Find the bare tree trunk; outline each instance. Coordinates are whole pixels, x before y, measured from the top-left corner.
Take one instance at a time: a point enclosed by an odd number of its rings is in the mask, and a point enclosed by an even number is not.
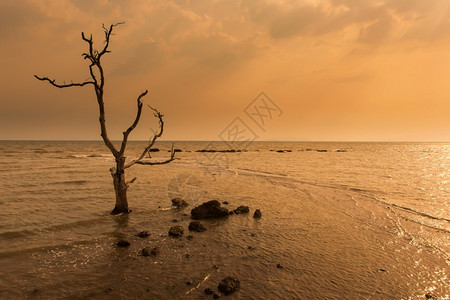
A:
[[[122,155],[122,157],[116,158],[116,167],[111,173],[113,180],[114,187],[115,191],[116,203],[114,208],[110,214],[129,213],[127,198],[127,191],[128,185],[125,179],[124,164],[125,166],[125,159]]]
[[[116,162],[116,167],[110,169],[114,185],[116,200],[115,206],[111,214],[117,214],[130,212],[128,208],[127,195],[126,195],[129,184],[134,182],[135,178],[128,182],[125,181],[125,170],[135,164],[146,165],[157,165],[169,163],[175,159],[175,152],[172,145],[171,155],[169,159],[154,162],[143,159],[148,155],[150,150],[155,143],[157,139],[161,137],[164,128],[163,115],[157,110],[149,106],[154,111],[154,116],[158,118],[159,122],[159,132],[155,132],[153,137],[138,158],[126,164],[124,155],[130,133],[133,131],[138,124],[141,116],[143,105],[142,98],[147,95],[148,91],[144,91],[137,97],[137,111],[135,120],[132,124],[123,134],[123,138],[120,149],[117,149],[108,137],[105,118],[105,110],[103,98],[105,81],[103,68],[101,64],[101,59],[103,55],[111,52],[108,48],[110,44],[110,38],[112,34],[113,28],[124,23],[117,23],[112,25],[108,28],[103,25],[105,36],[105,44],[102,50],[94,49],[92,34],[87,38],[82,31],[82,40],[88,43],[89,47],[89,51],[82,54],[82,57],[90,62],[89,68],[90,76],[88,80],[79,83],[59,84],[54,80],[45,77],[41,77],[34,75],[37,80],[49,82],[53,86],[58,88],[77,87],[82,87],[86,85],[92,85],[95,91],[97,100],[99,107],[99,120],[102,139],[115,158]]]

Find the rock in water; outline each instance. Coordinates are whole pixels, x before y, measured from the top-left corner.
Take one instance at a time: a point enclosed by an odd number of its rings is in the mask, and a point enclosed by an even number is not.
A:
[[[191,210],[191,216],[193,219],[197,219],[216,218],[228,216],[228,209],[221,206],[220,202],[216,200],[212,200],[207,202],[206,202],[195,208]]]
[[[184,200],[180,198],[175,198],[170,201],[172,201],[172,205],[178,207],[184,207],[188,206],[188,203]]]
[[[148,248],[144,248],[140,251],[140,255],[147,257],[150,256],[150,250],[149,252]]]
[[[234,212],[238,214],[241,213],[249,213],[249,207],[247,206],[239,206]]]
[[[229,295],[235,292],[240,287],[240,283],[238,279],[234,277],[228,276],[221,281],[218,286],[218,290],[222,293],[226,295]]]
[[[254,213],[253,218],[261,218],[262,216],[262,214],[260,210],[258,209],[256,209]]]
[[[137,236],[137,237],[144,238],[148,237],[150,235],[148,231],[142,231],[138,233]]]
[[[171,236],[178,237],[182,235],[184,231],[182,227],[183,226],[174,226],[170,228],[169,232],[169,236]]]
[[[206,229],[203,224],[198,221],[193,221],[189,223],[188,229],[191,231],[202,232],[206,231]]]
[[[130,242],[129,242],[125,240],[120,240],[115,244],[119,247],[128,247],[130,246]]]

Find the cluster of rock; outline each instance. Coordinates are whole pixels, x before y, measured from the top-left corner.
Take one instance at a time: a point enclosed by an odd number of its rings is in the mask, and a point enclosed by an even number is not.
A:
[[[192,232],[203,232],[208,229],[198,220],[204,219],[223,218],[236,214],[248,214],[250,211],[250,207],[242,205],[232,210],[222,206],[220,202],[216,200],[211,200],[191,209],[191,218],[193,219],[188,226],[188,230]],[[210,288],[206,288],[204,291],[205,294],[211,295],[215,298],[219,298],[221,294],[226,295],[232,294],[240,288],[240,283],[238,279],[234,277],[228,276],[219,283],[217,288],[218,292],[216,292]],[[144,247],[139,251],[139,255],[146,257],[160,255],[160,247]],[[181,225],[171,226],[168,232],[169,236],[177,238],[184,234],[184,229]],[[172,201],[172,205],[178,208],[183,208],[189,205],[185,200],[178,198],[174,198]],[[130,242],[122,239],[117,242],[115,246],[122,248],[126,248],[130,246]],[[150,235],[148,231],[141,231],[135,235],[140,238],[146,238]],[[255,218],[261,218],[262,214],[260,210],[256,209],[253,216]],[[189,241],[194,236],[188,236]],[[228,205],[228,202],[224,201],[223,204]],[[188,257],[189,253],[185,255]]]
[[[233,149],[220,150],[212,149],[203,149],[199,150],[196,150],[196,152],[205,153],[217,153],[215,152],[224,153],[230,153],[243,152],[247,152],[247,150]]]
[[[230,211],[226,208],[221,206],[220,202],[216,200],[211,200],[200,205],[191,210],[191,218],[194,219],[220,218],[235,214],[242,214],[249,213],[250,210],[248,206],[240,206],[235,209]],[[256,209],[253,218],[261,218],[262,214],[260,210]]]

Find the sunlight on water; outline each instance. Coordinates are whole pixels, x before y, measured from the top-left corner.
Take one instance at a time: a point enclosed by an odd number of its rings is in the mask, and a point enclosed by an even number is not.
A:
[[[129,191],[131,215],[109,216],[115,199],[109,169],[114,161],[101,142],[0,142],[0,174],[4,178],[0,206],[0,271],[9,275],[0,278],[0,297],[5,298],[103,297],[142,298],[201,298],[205,287],[216,288],[221,278],[231,275],[241,278],[241,288],[235,299],[259,298],[276,299],[298,298],[399,299],[423,299],[427,295],[449,300],[448,283],[448,268],[450,253],[449,186],[450,144],[355,143],[255,143],[238,153],[224,153],[226,166],[215,164],[216,153],[195,152],[206,147],[207,143],[181,142],[176,145],[184,151],[177,154],[181,159],[168,165],[130,169],[129,178],[138,178]],[[241,205],[249,205],[252,213],[231,216],[224,220],[206,220],[207,231],[202,233],[188,232],[189,211],[194,205],[216,198],[231,210]],[[191,205],[183,210],[173,209],[170,200],[176,195],[185,197]],[[185,230],[184,236],[177,239],[167,236],[168,228],[180,224]],[[143,247],[159,247],[160,254],[148,258],[139,254]],[[171,143],[160,143],[161,152],[152,154],[156,159],[165,157]],[[119,239],[128,239],[132,246],[122,249],[114,246]],[[256,207],[263,212],[261,220],[251,218]],[[131,143],[129,153],[138,153],[139,143]],[[140,238],[135,235],[142,230],[149,231],[149,238]],[[216,149],[228,149],[222,143],[216,143]]]

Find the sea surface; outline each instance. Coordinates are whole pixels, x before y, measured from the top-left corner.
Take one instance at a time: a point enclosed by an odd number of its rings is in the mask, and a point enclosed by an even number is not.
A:
[[[136,179],[130,186],[127,196],[132,213],[110,216],[115,200],[110,170],[115,160],[101,141],[0,141],[0,299],[128,299],[213,299],[203,293],[205,287],[217,291],[217,285],[226,275],[240,279],[240,290],[224,299],[428,299],[450,299],[450,143],[336,143],[256,142],[232,150],[225,142],[175,142],[177,160],[169,164],[153,166],[136,165],[126,171],[127,180]],[[228,203],[223,205],[231,210],[241,205],[250,206],[250,214],[232,215],[224,219],[202,221],[208,230],[200,233],[188,231],[190,209],[212,199]],[[153,161],[169,158],[171,142],[160,142],[156,146],[160,151],[151,153]],[[130,142],[126,155],[131,159],[139,155],[145,142]],[[168,237],[168,229],[176,224],[184,227],[184,235],[179,238]],[[160,254],[144,258],[139,252],[145,247],[159,247]],[[190,205],[183,209],[171,207],[171,198],[184,198]],[[120,249],[115,243],[122,238],[128,240],[132,246]],[[253,219],[254,209],[261,209],[262,219]],[[148,238],[140,238],[135,235],[144,230],[150,233]]]

